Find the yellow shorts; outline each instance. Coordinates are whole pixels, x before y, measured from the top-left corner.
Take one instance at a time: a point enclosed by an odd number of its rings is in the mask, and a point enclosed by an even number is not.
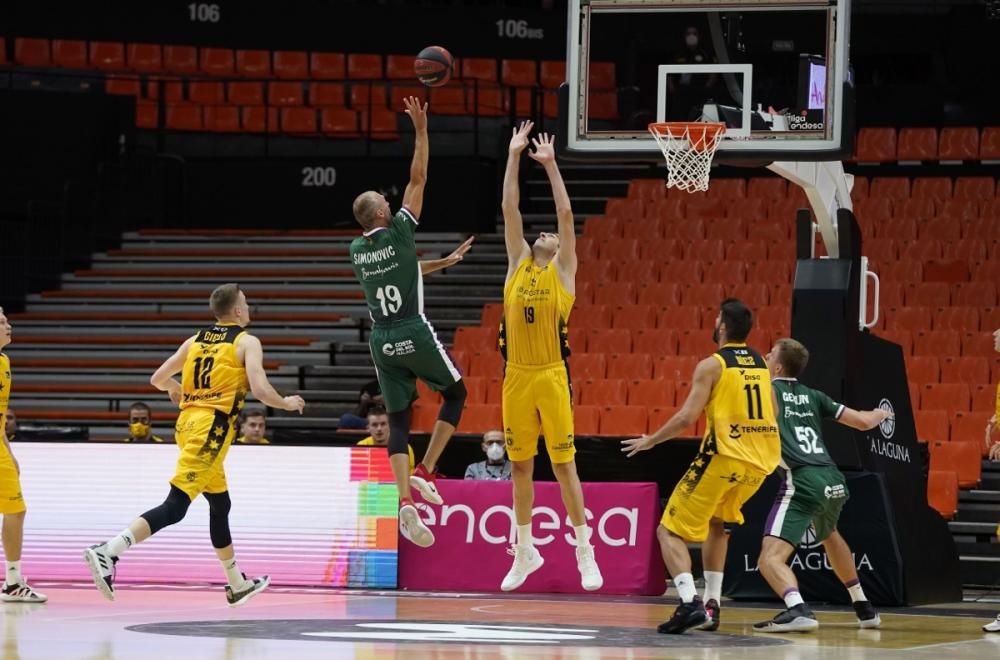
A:
[[[572,392],[567,369],[563,362],[539,367],[523,367],[507,365],[505,371],[502,399],[503,422],[508,456],[513,461],[529,460],[537,455],[538,437],[543,433],[550,459],[553,464],[567,463],[574,459],[575,453],[572,401]]]
[[[667,504],[660,522],[666,529],[688,542],[704,541],[707,537],[710,520],[714,518],[726,522],[742,524],[744,520],[741,510],[742,506],[761,486],[767,474],[748,463],[726,456],[699,453],[674,490]]]
[[[14,514],[26,511],[26,507],[23,497],[18,473],[11,455],[4,444],[0,441],[0,514]]]
[[[218,494],[227,490],[223,461],[236,434],[235,418],[231,418],[223,413],[208,409],[190,408],[182,411],[175,427],[175,438],[180,451],[175,474],[170,483],[183,491],[193,500],[201,493]]]

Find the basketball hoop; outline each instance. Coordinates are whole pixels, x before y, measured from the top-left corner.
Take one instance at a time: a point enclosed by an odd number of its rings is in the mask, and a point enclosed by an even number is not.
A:
[[[722,138],[726,127],[724,123],[688,122],[661,122],[648,124],[648,129],[656,141],[666,160],[668,172],[667,186],[688,192],[704,191],[708,190],[711,163],[719,142]]]

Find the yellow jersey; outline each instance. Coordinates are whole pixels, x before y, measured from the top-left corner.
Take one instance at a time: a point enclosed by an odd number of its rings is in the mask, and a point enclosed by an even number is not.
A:
[[[362,440],[357,443],[357,446],[377,446],[373,437],[369,436]],[[415,467],[415,456],[411,446],[407,445],[408,449],[409,460],[410,466],[411,473]]]
[[[723,455],[748,463],[767,473],[772,472],[778,465],[781,453],[780,438],[773,405],[771,383],[766,363],[759,353],[741,343],[731,343],[724,346],[712,355],[723,367],[722,374],[713,388],[706,409],[706,430],[701,447],[702,453]]]
[[[220,323],[199,332],[189,350],[184,363],[181,382],[182,394],[180,406],[182,410],[192,407],[214,410],[230,416],[236,415],[242,410],[249,385],[244,366],[237,357],[236,344],[245,331],[237,325]]]
[[[570,353],[568,334],[568,323],[575,296],[567,291],[560,280],[557,267],[554,261],[543,267],[535,266],[533,258],[529,256],[521,262],[504,287],[504,315],[500,325],[498,343],[500,351],[507,363],[514,366],[546,366],[562,362]]]
[[[9,357],[0,352],[0,425],[0,432],[5,428],[5,417],[9,404],[12,380],[11,375]]]

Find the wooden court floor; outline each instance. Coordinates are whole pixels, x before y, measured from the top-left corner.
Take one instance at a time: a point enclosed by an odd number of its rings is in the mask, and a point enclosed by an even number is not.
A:
[[[842,608],[816,608],[821,624],[818,632],[777,636],[752,633],[751,624],[774,615],[772,604],[723,604],[723,625],[717,633],[695,632],[680,636],[657,635],[654,626],[669,616],[674,605],[663,599],[647,598],[464,594],[421,594],[322,590],[273,587],[240,609],[227,608],[221,589],[202,586],[121,586],[115,603],[105,602],[90,585],[36,584],[51,600],[45,605],[0,604],[3,636],[2,660],[177,658],[181,660],[291,659],[332,658],[384,659],[645,658],[776,660],[843,658],[923,658],[1000,659],[1000,634],[981,633],[980,626],[995,616],[1000,602],[883,610],[881,630],[858,630],[852,613]]]

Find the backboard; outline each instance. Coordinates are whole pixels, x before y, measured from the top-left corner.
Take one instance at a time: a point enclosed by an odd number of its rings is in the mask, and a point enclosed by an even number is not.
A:
[[[825,161],[845,159],[853,149],[853,87],[849,65],[850,0],[569,0],[569,11],[566,85],[560,90],[560,123],[565,136],[565,156],[609,160],[655,160],[661,155],[646,126],[651,122],[708,120],[726,123],[728,139],[722,140],[715,160],[724,162]]]

